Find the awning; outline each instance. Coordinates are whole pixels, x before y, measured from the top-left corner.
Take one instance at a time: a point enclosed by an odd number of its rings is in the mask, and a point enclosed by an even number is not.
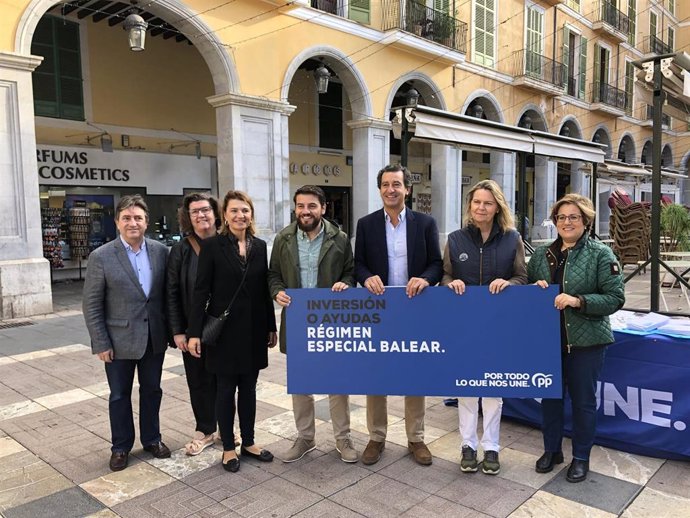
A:
[[[602,145],[581,140],[529,129],[517,127],[423,106],[412,108],[408,116],[415,140],[444,143],[462,148],[479,148],[512,152],[523,152],[545,156],[551,159],[576,160],[600,163],[604,161],[605,155]],[[393,125],[394,135],[400,138],[402,110],[399,110]]]
[[[652,177],[652,170],[643,165],[639,165],[639,166],[621,163],[611,163],[607,161],[597,169],[598,174],[604,174],[608,173],[615,174],[622,174],[643,177]],[[677,178],[686,179],[688,178],[687,174],[680,173],[676,170],[662,169],[661,172],[662,176],[670,178]]]

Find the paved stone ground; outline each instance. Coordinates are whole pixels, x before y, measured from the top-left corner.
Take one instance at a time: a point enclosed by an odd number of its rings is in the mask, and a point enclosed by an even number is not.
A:
[[[55,285],[55,313],[29,320],[31,325],[0,330],[0,515],[7,517],[131,516],[138,518],[164,516],[352,517],[356,516],[463,517],[677,517],[690,516],[690,463],[643,457],[596,446],[592,453],[590,478],[582,484],[567,484],[563,468],[548,474],[535,474],[533,466],[542,449],[540,431],[504,420],[501,430],[501,473],[497,476],[460,473],[456,409],[445,407],[440,398],[427,398],[426,438],[435,459],[432,467],[417,466],[406,451],[402,398],[389,398],[389,438],[381,461],[373,466],[341,463],[333,441],[326,398],[320,397],[317,404],[317,449],[291,465],[276,461],[267,465],[244,459],[239,474],[226,473],[220,466],[221,448],[217,445],[196,457],[186,457],[181,449],[193,430],[193,420],[180,353],[170,350],[164,364],[161,426],[164,440],[173,451],[171,460],[155,460],[136,445],[128,469],[118,473],[109,472],[108,390],[102,365],[91,355],[80,309],[81,282]],[[285,357],[271,350],[269,368],[261,372],[258,388],[257,442],[280,456],[290,445],[295,433],[290,397],[286,393]],[[360,452],[367,443],[364,396],[351,397],[353,437]],[[628,285],[628,307],[648,307],[648,274],[637,277]],[[671,310],[689,311],[684,297],[677,287],[664,294]]]

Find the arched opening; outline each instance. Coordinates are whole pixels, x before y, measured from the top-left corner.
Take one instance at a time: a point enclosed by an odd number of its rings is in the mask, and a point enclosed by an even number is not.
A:
[[[661,166],[665,168],[673,168],[674,163],[673,162],[673,155],[671,146],[668,144],[663,147],[661,157]]]
[[[643,146],[641,154],[641,158],[640,160],[642,164],[647,165],[652,165],[652,141],[648,139]]]
[[[618,160],[625,163],[632,164],[636,162],[636,154],[634,141],[630,135],[624,135],[620,142],[617,155]]]
[[[34,111],[40,200],[44,232],[55,236],[54,242],[44,242],[44,250],[53,268],[53,280],[79,275],[91,250],[115,238],[114,208],[122,195],[137,193],[143,194],[150,208],[148,235],[170,244],[181,237],[176,212],[184,192],[217,189],[217,129],[215,109],[206,100],[216,94],[226,94],[238,88],[237,74],[232,61],[211,30],[183,3],[165,0],[136,9],[149,26],[143,52],[131,52],[122,23],[133,8],[129,5],[110,2],[89,5],[38,0],[29,5],[18,26],[15,43],[18,53],[43,56],[43,62],[33,72]]]
[[[612,157],[612,149],[610,136],[606,128],[602,127],[596,130],[592,138],[592,142],[593,142],[605,145],[606,147],[605,155],[608,160]]]

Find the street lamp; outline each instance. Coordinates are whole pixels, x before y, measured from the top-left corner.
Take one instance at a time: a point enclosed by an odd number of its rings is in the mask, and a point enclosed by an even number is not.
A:
[[[320,95],[321,94],[327,93],[329,81],[331,74],[328,70],[324,65],[325,64],[321,64],[314,72],[314,78],[316,83],[317,91]]]
[[[123,25],[124,30],[128,31],[128,37],[130,50],[137,52],[145,50],[145,37],[148,24],[139,14],[131,13],[126,18]]]

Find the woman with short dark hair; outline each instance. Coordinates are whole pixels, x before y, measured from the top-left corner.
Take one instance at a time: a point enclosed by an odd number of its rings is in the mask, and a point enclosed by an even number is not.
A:
[[[589,458],[596,432],[596,386],[604,361],[606,346],[614,341],[608,316],[624,306],[625,292],[621,269],[618,261],[609,247],[589,237],[589,228],[594,223],[595,213],[592,201],[578,194],[568,194],[555,203],[551,211],[551,216],[559,235],[552,244],[540,247],[534,252],[528,265],[528,280],[546,289],[550,283],[559,285],[561,289],[554,301],[555,308],[560,312],[563,393],[560,399],[541,399],[544,452],[534,467],[539,474],[552,471],[555,465],[563,462],[562,442],[564,426],[564,397],[567,389],[572,403],[572,462],[567,470],[566,481],[577,483],[586,479],[589,469]]]
[[[196,423],[195,433],[192,438],[185,446],[185,453],[192,456],[200,454],[203,450],[213,444],[217,421],[215,409],[216,399],[216,376],[205,368],[203,361],[189,354],[187,343],[187,334],[193,294],[197,273],[200,244],[203,240],[216,235],[220,222],[220,214],[217,200],[207,193],[192,193],[184,197],[182,206],[178,211],[178,220],[181,230],[185,237],[173,246],[169,256],[167,272],[167,305],[169,321],[175,345],[182,353],[191,404]]]

